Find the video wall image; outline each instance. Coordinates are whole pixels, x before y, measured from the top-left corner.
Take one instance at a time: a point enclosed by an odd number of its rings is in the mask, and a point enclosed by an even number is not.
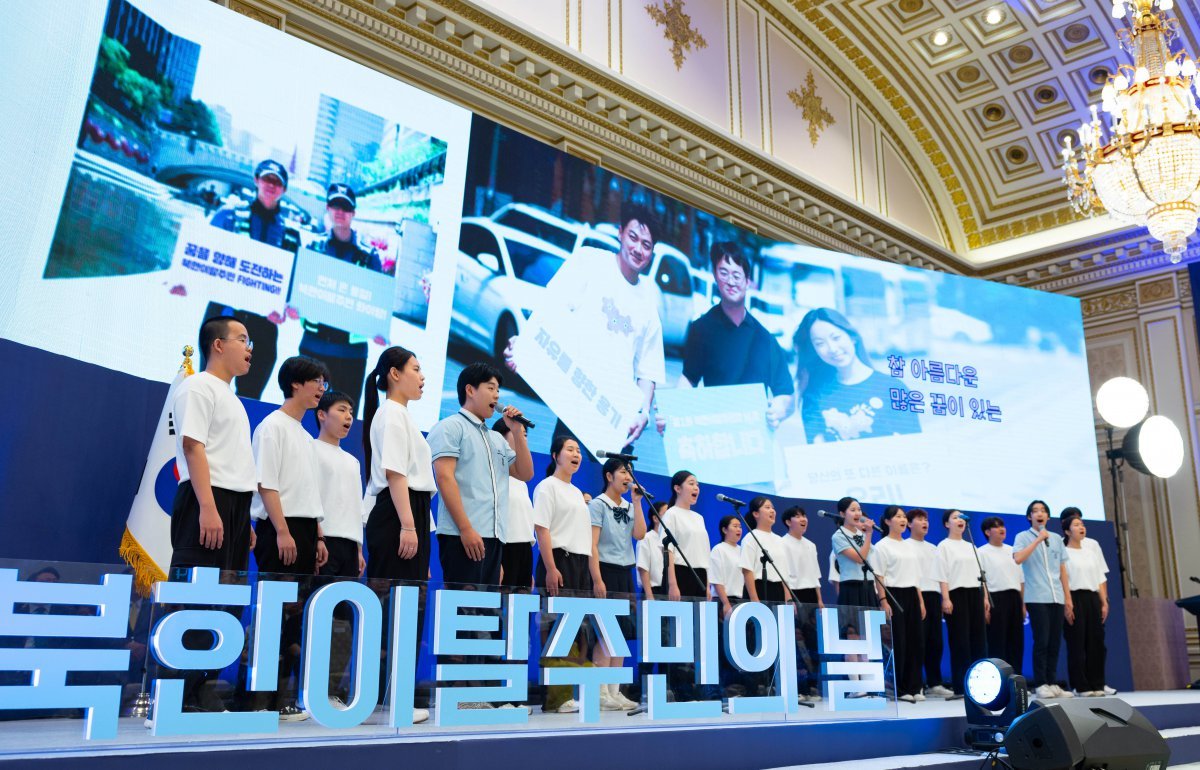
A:
[[[0,216],[11,245],[0,257],[10,281],[0,286],[0,333],[8,339],[145,378],[168,382],[205,316],[227,313],[245,323],[255,344],[251,373],[234,383],[241,396],[278,404],[275,372],[286,357],[304,352],[330,364],[333,385],[361,402],[365,373],[388,344],[415,350],[427,377],[425,395],[411,407],[422,430],[458,409],[455,381],[467,363],[491,360],[505,373],[503,402],[515,404],[536,424],[531,448],[545,454],[555,434],[569,431],[590,451],[631,452],[640,471],[662,475],[688,468],[706,483],[797,498],[838,499],[1020,513],[1031,496],[1073,503],[1094,519],[1103,515],[1079,301],[1069,298],[766,239],[414,88],[212,4],[145,0],[91,0],[51,24],[46,9],[32,4],[8,11],[9,31],[0,31],[0,64],[9,72],[46,72],[44,83],[14,82],[0,137],[20,150],[0,173],[5,189],[26,189]]]

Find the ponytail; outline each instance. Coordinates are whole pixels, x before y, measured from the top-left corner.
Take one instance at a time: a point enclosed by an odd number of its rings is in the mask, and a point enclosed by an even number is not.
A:
[[[392,346],[382,351],[374,369],[367,374],[365,385],[362,439],[364,453],[365,471],[369,479],[371,472],[372,449],[371,444],[371,429],[374,417],[379,405],[379,392],[386,392],[390,371],[394,368],[403,370],[409,360],[415,357],[414,353],[400,346]]]

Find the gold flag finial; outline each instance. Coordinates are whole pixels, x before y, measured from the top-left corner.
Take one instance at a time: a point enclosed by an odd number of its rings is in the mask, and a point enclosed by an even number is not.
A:
[[[192,361],[192,357],[194,354],[194,348],[190,345],[185,345],[182,350],[183,360],[180,367],[188,377],[195,373]]]

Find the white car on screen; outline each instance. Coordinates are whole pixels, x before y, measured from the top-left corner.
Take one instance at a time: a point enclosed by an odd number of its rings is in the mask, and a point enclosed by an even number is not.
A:
[[[499,224],[488,218],[470,217],[461,222],[456,282],[452,306],[451,335],[500,360],[509,338],[519,333],[543,294],[548,283],[570,254],[545,240],[516,229]]]
[[[601,245],[587,242],[590,235],[596,233],[593,229],[579,222],[564,218],[535,205],[520,203],[509,203],[496,210],[489,218],[497,224],[523,232],[533,237],[549,243],[560,250],[569,254],[574,252],[582,245]]]

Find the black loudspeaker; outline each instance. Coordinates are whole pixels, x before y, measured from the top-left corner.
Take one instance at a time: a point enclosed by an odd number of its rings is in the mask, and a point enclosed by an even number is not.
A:
[[[1031,709],[1011,724],[1004,742],[1011,766],[1016,770],[1064,770],[1098,768],[1109,770],[1161,770],[1167,767],[1170,751],[1165,741],[1154,726],[1138,711],[1122,700],[1115,698],[1088,698],[1047,703],[1036,701]]]

